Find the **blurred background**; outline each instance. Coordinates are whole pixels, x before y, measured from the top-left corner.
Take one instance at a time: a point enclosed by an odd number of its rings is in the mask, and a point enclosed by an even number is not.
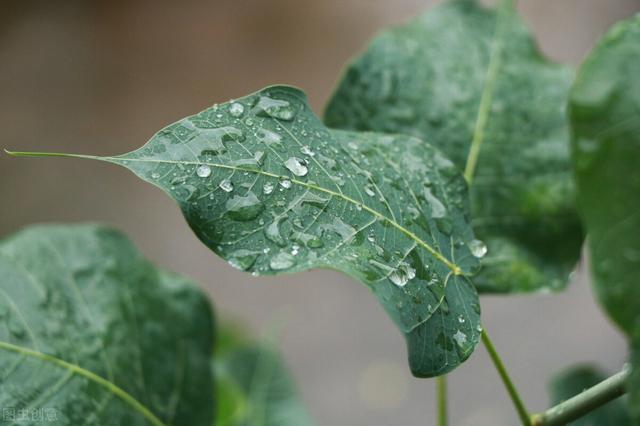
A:
[[[304,88],[315,111],[320,114],[344,65],[382,27],[402,22],[438,2],[422,0],[189,0],[177,1],[155,0],[3,0],[0,21],[0,147],[21,150],[41,150],[113,155],[137,148],[162,126],[213,104],[244,95],[273,83],[288,83]],[[172,199],[121,168],[100,163],[61,159],[16,159],[0,154],[0,236],[35,222],[103,221],[126,231],[150,260],[193,278],[211,295],[219,313],[240,318],[259,334],[271,323],[282,321],[281,349],[296,378],[303,397],[317,425],[434,425],[434,381],[414,379],[408,370],[403,338],[365,287],[338,273],[323,270],[279,278],[255,278],[235,270],[212,254],[193,236]],[[623,339],[594,303],[582,264],[567,291],[557,296],[543,295],[482,298],[483,320],[531,410],[541,410],[547,405],[546,382],[550,374],[576,361],[596,361],[611,372],[620,368],[627,354]],[[537,35],[542,51],[555,60],[577,64],[610,24],[640,10],[640,0],[520,0],[519,9]],[[450,376],[451,425],[516,425],[517,417],[482,345],[473,356]]]

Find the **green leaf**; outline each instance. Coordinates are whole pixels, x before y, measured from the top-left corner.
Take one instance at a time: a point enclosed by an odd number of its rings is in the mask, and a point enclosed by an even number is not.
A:
[[[469,249],[476,243],[469,222],[467,185],[456,167],[436,149],[412,137],[328,130],[310,110],[303,91],[287,86],[274,86],[226,104],[217,105],[162,129],[142,148],[120,156],[95,158],[125,166],[145,180],[163,189],[178,202],[191,228],[206,245],[234,266],[257,275],[303,271],[313,268],[332,268],[346,273],[368,286],[407,337],[413,373],[423,377],[451,370],[470,355],[480,336],[478,297],[468,276],[478,269],[479,262]]]
[[[569,368],[561,372],[554,376],[549,386],[551,397],[551,406],[556,405],[605,380],[608,376],[595,367],[590,365],[578,365]],[[611,425],[622,426],[632,425],[623,399],[618,398],[595,410],[575,421],[570,424],[573,426],[607,426]]]
[[[637,352],[640,347],[640,287],[637,282],[640,271],[640,169],[637,164],[640,158],[640,14],[613,27],[590,54],[581,68],[571,94],[570,110],[573,138],[574,170],[578,186],[578,199],[579,209],[587,229],[595,291],[602,305],[613,320],[627,333],[636,352],[632,357],[634,369],[630,383],[632,413],[640,423],[640,356]]]
[[[470,193],[473,228],[477,237],[486,242],[488,249],[481,272],[473,279],[479,292],[492,293],[563,289],[579,256],[582,236],[574,205],[574,192],[569,161],[569,140],[565,108],[572,72],[565,67],[550,63],[539,53],[530,35],[508,1],[504,1],[500,12],[482,7],[473,0],[447,1],[404,25],[387,30],[373,40],[364,54],[350,64],[326,110],[325,121],[329,127],[409,134],[419,137],[443,150],[472,182]]]
[[[158,270],[141,256],[126,238],[116,231],[97,225],[59,226],[33,226],[0,242],[0,399],[4,416],[19,416],[26,412],[27,419],[42,418],[60,425],[99,424],[156,425],[170,424],[210,425],[213,418],[213,395],[210,364],[213,332],[211,312],[206,300],[192,283],[178,276]]]
[[[214,366],[218,399],[216,422],[215,426],[303,426],[312,424],[307,412],[298,396],[296,387],[287,367],[278,354],[268,343],[256,343],[238,337],[237,331],[222,328],[223,339],[218,339],[214,359]]]

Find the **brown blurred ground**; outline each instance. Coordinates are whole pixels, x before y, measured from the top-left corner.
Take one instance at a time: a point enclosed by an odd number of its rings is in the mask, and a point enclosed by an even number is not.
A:
[[[205,107],[277,82],[293,84],[306,90],[315,110],[320,112],[344,64],[381,27],[404,20],[436,2],[411,0],[277,0],[97,1],[85,0],[49,1],[4,1],[0,22],[0,147],[113,155],[136,148],[162,126]],[[403,339],[365,288],[337,273],[322,271],[280,278],[254,278],[234,270],[211,253],[190,233],[173,201],[120,168],[96,163],[50,159],[11,159],[3,155],[0,159],[0,236],[34,222],[103,220],[125,230],[148,256],[159,264],[193,277],[214,297],[218,311],[241,317],[258,330],[277,318],[287,318],[282,338],[282,349],[296,376],[317,425],[433,425],[433,381],[412,379],[406,368]],[[611,370],[620,368],[626,354],[624,343],[593,302],[584,274],[578,274],[569,291],[557,296],[486,297],[482,304],[484,320],[531,409],[541,410],[546,405],[545,381],[548,374],[575,361],[597,361]],[[543,50],[554,59],[577,63],[610,24],[640,9],[639,0],[520,0],[520,10],[537,33]],[[451,375],[452,425],[512,425],[518,422],[482,346],[469,361]]]

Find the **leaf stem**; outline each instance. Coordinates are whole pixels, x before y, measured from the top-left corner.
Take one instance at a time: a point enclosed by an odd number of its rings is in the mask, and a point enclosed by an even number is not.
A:
[[[623,370],[575,396],[539,414],[534,414],[531,418],[531,422],[532,426],[557,426],[564,425],[576,419],[581,417],[612,400],[621,396],[626,393],[625,385],[630,373],[630,368],[626,367]]]
[[[522,400],[501,359],[489,337],[485,328],[481,335],[482,341],[488,352],[492,361],[498,372],[519,416],[523,426],[532,426],[529,414]]]
[[[447,382],[446,375],[436,377],[437,403],[437,410],[438,426],[447,426],[448,421],[447,410]]]

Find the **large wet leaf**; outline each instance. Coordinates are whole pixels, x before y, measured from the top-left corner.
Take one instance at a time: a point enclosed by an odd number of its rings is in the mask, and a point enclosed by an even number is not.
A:
[[[630,387],[633,413],[640,423],[640,356],[637,352],[640,347],[640,287],[638,279],[640,275],[640,168],[638,164],[640,160],[640,15],[612,28],[589,56],[581,68],[571,95],[570,105],[573,137],[574,168],[578,186],[578,204],[587,230],[594,284],[598,298],[611,318],[626,332],[636,353],[632,357],[634,368]]]
[[[575,211],[569,156],[568,130],[565,108],[572,72],[565,67],[553,64],[542,57],[525,27],[506,1],[501,12],[484,8],[470,0],[447,1],[404,25],[387,30],[374,39],[364,53],[350,64],[326,110],[325,121],[330,127],[409,134],[419,137],[443,150],[473,180],[470,191],[473,228],[477,237],[485,242],[488,248],[481,271],[473,280],[479,292],[519,292],[563,288],[579,256],[582,237]]]
[[[253,342],[246,338],[239,338],[237,328],[220,330],[214,357],[214,366],[218,399],[215,426],[307,426],[312,424],[308,414],[298,395],[294,381],[287,367],[275,349],[267,342]]]
[[[30,228],[0,242],[0,398],[4,421],[15,420],[17,424],[95,425],[112,424],[143,425],[153,424],[210,425],[213,419],[213,393],[211,381],[210,357],[212,345],[212,318],[207,301],[191,282],[175,275],[160,271],[144,259],[121,234],[101,226],[84,225],[80,226],[39,226]]]
[[[472,253],[483,255],[470,227],[466,183],[457,168],[436,149],[412,137],[328,130],[309,109],[304,93],[288,86],[274,86],[226,104],[212,107],[160,130],[143,148],[120,156],[98,158],[128,167],[141,178],[163,189],[178,202],[191,228],[205,244],[236,267],[254,274],[275,274],[327,267],[345,272],[370,287],[402,332],[407,334],[412,369],[416,375],[426,376],[448,371],[468,357],[479,339],[479,310],[477,296],[468,276],[478,268],[478,260]]]
[[[567,369],[554,376],[549,386],[551,397],[551,406],[556,405],[605,380],[608,376],[598,369],[589,365],[578,365]],[[627,426],[631,424],[624,398],[619,398],[610,402],[580,418],[572,422],[570,426],[607,426],[611,425],[622,426]]]

